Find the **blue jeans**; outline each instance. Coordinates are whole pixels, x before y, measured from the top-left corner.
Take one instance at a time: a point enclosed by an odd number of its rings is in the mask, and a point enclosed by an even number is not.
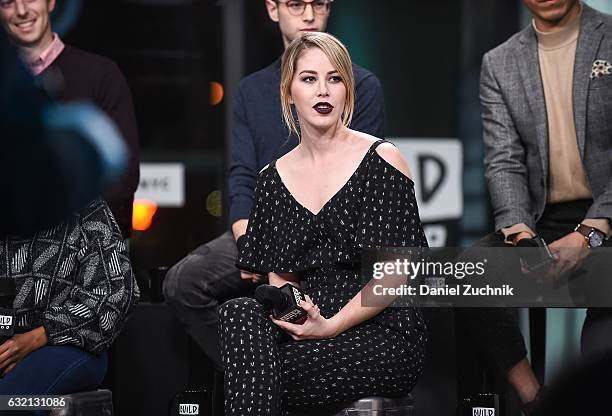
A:
[[[71,346],[45,346],[29,354],[12,369],[4,378],[0,379],[0,395],[59,395],[96,389],[105,376],[107,368],[107,354],[97,356]],[[21,411],[14,414],[17,416],[24,416],[29,413]],[[2,412],[3,416],[12,414]]]

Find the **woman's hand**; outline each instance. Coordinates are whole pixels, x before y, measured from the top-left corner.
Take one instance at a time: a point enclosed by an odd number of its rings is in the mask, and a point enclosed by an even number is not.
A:
[[[308,295],[306,295],[306,301],[301,301],[299,306],[303,308],[308,314],[307,320],[301,325],[291,323],[275,319],[271,315],[271,320],[277,325],[288,333],[296,341],[311,339],[326,339],[335,337],[341,333],[340,327],[335,318],[327,319],[321,315],[319,307],[314,304]]]
[[[47,344],[47,337],[43,326],[41,326],[33,330],[22,334],[17,334],[6,341],[0,346],[0,367],[3,376],[13,369],[19,361],[33,351]]]

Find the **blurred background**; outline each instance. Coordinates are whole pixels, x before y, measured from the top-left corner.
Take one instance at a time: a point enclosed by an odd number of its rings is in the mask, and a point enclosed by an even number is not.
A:
[[[272,63],[283,51],[277,25],[269,20],[262,0],[90,0],[57,3],[55,27],[68,44],[114,59],[125,75],[133,95],[139,129],[141,153],[141,179],[135,202],[131,254],[144,303],[116,345],[123,352],[114,359],[107,381],[115,393],[119,414],[166,414],[158,408],[183,387],[210,383],[210,368],[169,315],[154,306],[160,303],[160,281],[164,268],[171,266],[193,249],[227,230],[226,176],[231,127],[232,97],[241,78]],[[435,2],[411,0],[334,0],[328,31],[344,41],[356,63],[376,73],[383,86],[386,109],[386,137],[396,143],[407,157],[416,180],[419,203],[431,246],[464,246],[492,231],[493,225],[483,174],[478,82],[482,55],[531,22],[521,0],[440,0]],[[457,397],[457,358],[462,348],[455,345],[455,328],[449,311],[429,311],[433,325],[427,371],[415,393],[419,415],[453,414]],[[549,310],[547,316],[546,354],[543,365],[551,375],[560,361],[577,353],[577,343],[583,315],[580,311]],[[611,0],[592,0],[584,2],[608,13],[612,12]],[[141,375],[152,370],[164,375],[164,381]],[[522,315],[528,343],[529,328],[523,310]],[[175,342],[171,345],[166,343],[169,333]]]

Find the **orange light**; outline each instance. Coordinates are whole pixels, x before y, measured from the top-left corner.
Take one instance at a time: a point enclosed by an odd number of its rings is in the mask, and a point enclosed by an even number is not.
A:
[[[157,210],[157,204],[152,201],[144,199],[136,199],[133,204],[133,208],[132,229],[139,231],[146,231],[151,225],[154,216]]]
[[[218,105],[223,99],[224,93],[224,89],[221,83],[214,81],[210,83],[210,105],[215,106],[213,105]]]

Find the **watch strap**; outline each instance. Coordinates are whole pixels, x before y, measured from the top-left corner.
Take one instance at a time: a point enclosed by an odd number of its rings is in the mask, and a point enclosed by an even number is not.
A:
[[[591,245],[591,236],[595,233],[597,233],[601,235],[603,240],[607,239],[606,238],[606,235],[600,230],[594,227],[593,227],[580,223],[575,227],[574,231],[578,232],[584,236],[586,240],[589,247],[590,249]]]
[[[583,235],[586,239],[588,239],[591,233],[594,229],[594,228],[581,223],[582,224],[578,224],[575,228],[574,231],[578,232]]]

